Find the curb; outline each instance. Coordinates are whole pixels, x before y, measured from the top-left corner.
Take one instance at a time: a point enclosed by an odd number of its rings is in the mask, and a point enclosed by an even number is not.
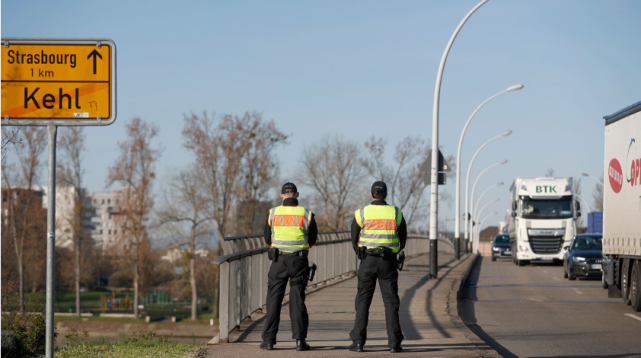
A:
[[[502,356],[498,352],[494,350],[484,341],[473,332],[463,321],[459,314],[459,306],[463,297],[464,288],[471,272],[480,257],[478,254],[474,254],[468,266],[462,276],[460,281],[454,283],[451,288],[448,297],[448,313],[453,324],[459,331],[477,347],[481,354],[481,357],[486,357],[501,358]],[[454,305],[451,298],[456,297],[456,302]]]

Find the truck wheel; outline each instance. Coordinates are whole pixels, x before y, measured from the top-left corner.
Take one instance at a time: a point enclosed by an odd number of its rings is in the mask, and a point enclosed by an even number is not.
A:
[[[608,289],[609,286],[605,278],[605,274],[606,273],[602,272],[602,288],[604,289]]]
[[[494,261],[492,262],[496,261],[496,257],[492,257],[491,260],[492,261]]]
[[[628,275],[629,268],[628,264],[629,260],[628,259],[624,259],[624,264],[622,265],[621,282],[621,289],[622,297],[624,304],[629,305],[631,304],[630,295],[630,286],[629,273]]]
[[[630,299],[633,309],[638,312],[641,311],[641,270],[639,266],[639,262],[640,261],[636,260],[633,266],[631,275],[630,276]]]
[[[529,262],[526,260],[517,260],[517,262],[518,266],[522,266],[520,267],[527,265]]]
[[[568,275],[568,279],[574,281],[572,280],[576,280],[577,277],[571,274],[571,273]]]

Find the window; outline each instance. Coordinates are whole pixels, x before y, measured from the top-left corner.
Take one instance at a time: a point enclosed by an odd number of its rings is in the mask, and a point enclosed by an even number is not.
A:
[[[99,234],[103,235],[101,234],[103,234],[103,230],[101,228],[99,231]]]
[[[105,201],[103,197],[102,202],[102,204],[105,204]]]
[[[117,230],[114,230],[114,235],[118,234],[117,233]]]
[[[108,199],[108,204],[112,203],[111,202],[111,199]]]
[[[111,230],[108,230],[109,235],[111,235]]]
[[[118,198],[117,200],[116,198],[115,203],[118,204],[119,202]]]

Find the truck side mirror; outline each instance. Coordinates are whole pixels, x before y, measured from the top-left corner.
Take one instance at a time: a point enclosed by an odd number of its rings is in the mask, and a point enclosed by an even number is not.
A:
[[[580,205],[581,204],[577,201],[575,201],[575,208],[577,212],[581,210]]]
[[[581,216],[581,212],[579,210],[577,213],[577,218]]]
[[[517,210],[517,203],[518,202],[514,201],[512,203],[512,210],[515,211]]]
[[[513,211],[511,214],[512,217],[516,217],[517,216],[516,212]]]

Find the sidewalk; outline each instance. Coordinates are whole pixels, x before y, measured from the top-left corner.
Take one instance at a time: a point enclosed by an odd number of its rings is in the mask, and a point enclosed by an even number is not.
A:
[[[478,357],[487,355],[479,349],[489,349],[464,326],[456,315],[456,294],[461,278],[473,259],[472,255],[463,256],[458,262],[452,254],[439,252],[439,279],[428,279],[429,255],[424,255],[407,261],[399,276],[399,295],[401,299],[400,317],[405,339],[403,343],[403,355],[427,357]],[[238,332],[230,332],[230,343],[211,346],[207,351],[207,357],[245,357],[249,356],[298,357],[331,357],[360,356],[364,354],[346,351],[350,344],[349,333],[355,321],[354,300],[356,292],[357,278],[353,276],[316,289],[309,289],[306,301],[310,319],[308,342],[312,347],[312,351],[302,352],[295,351],[295,342],[291,337],[288,305],[283,305],[278,342],[274,351],[264,351],[259,349],[264,318],[263,314],[255,314],[250,322],[244,323]],[[378,287],[370,310],[367,342],[365,348],[367,356],[386,356],[390,354],[387,343],[383,302]]]

